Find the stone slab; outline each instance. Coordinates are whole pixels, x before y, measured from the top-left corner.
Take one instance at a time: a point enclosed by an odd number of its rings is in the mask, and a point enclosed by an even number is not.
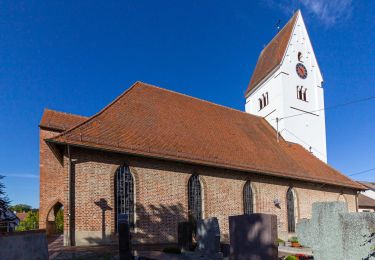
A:
[[[349,213],[345,202],[315,202],[312,207],[312,219],[304,219],[297,223],[297,235],[300,243],[313,249],[314,259],[318,260],[323,259],[375,259],[375,252],[373,247],[375,247],[375,213],[371,212]]]
[[[265,259],[274,260],[278,259],[277,232],[277,216],[269,214],[251,214],[249,215],[229,216],[230,242],[230,255],[231,259],[239,259],[243,260],[247,259],[256,260],[260,260]]]

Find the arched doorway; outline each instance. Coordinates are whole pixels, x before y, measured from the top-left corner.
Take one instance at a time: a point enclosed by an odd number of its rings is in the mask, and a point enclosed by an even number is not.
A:
[[[47,235],[50,235],[63,234],[64,228],[64,214],[63,210],[64,210],[63,204],[59,203],[61,202],[56,202],[51,208],[48,213],[47,216],[47,223],[46,227]]]

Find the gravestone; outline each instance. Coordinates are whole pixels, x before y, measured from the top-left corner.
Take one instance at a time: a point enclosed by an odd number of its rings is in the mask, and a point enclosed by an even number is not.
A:
[[[218,220],[215,216],[214,218],[209,218],[197,221],[196,232],[197,246],[196,250],[203,256],[211,258],[218,259],[222,258],[222,255],[220,253],[220,230]]]
[[[120,260],[131,259],[132,259],[131,248],[131,238],[130,229],[129,218],[128,214],[119,214],[118,217],[118,223],[119,243],[119,256]]]
[[[316,260],[325,259],[375,259],[375,212],[348,213],[347,205],[343,202],[317,202],[312,204],[312,218],[308,220],[303,218],[297,225],[296,229],[299,241],[303,245],[311,247]]]
[[[193,243],[192,242],[193,226],[192,223],[188,222],[182,222],[178,223],[178,244],[179,248],[185,251],[189,251],[192,247]]]
[[[230,241],[230,255],[231,259],[248,260],[261,260],[265,259],[274,260],[278,260],[277,231],[277,216],[269,214],[257,214],[230,216],[229,219]]]

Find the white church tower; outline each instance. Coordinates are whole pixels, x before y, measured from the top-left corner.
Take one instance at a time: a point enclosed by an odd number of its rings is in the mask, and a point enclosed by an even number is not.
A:
[[[246,99],[245,111],[249,113],[263,117],[273,126],[286,141],[300,144],[324,162],[327,162],[325,121],[323,80],[305,24],[299,9],[288,22],[262,51],[260,55],[245,95]]]

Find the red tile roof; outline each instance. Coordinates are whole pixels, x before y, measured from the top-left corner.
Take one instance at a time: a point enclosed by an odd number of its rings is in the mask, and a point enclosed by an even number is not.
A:
[[[16,216],[20,219],[18,220],[22,221],[27,217],[28,213],[26,212],[19,212],[17,214],[16,212]]]
[[[39,126],[43,128],[54,129],[52,130],[60,131],[64,131],[88,119],[88,117],[87,117],[76,115],[60,112],[48,109],[45,109],[40,123]]]
[[[359,194],[358,197],[358,204],[359,208],[371,208],[375,209],[375,200],[362,194]]]
[[[287,48],[299,12],[297,11],[284,27],[282,29],[271,41],[262,51],[259,57],[247,89],[245,93],[246,98],[250,92],[265,78],[278,66],[281,64],[283,58]]]
[[[263,118],[157,87],[143,83],[137,82],[106,107],[94,116],[72,128],[47,141],[57,143],[63,143],[92,148],[138,155],[179,161],[253,172],[302,180],[325,183],[362,189],[361,185],[355,182],[328,166],[297,144],[289,144],[283,141],[278,144],[275,131]]]

